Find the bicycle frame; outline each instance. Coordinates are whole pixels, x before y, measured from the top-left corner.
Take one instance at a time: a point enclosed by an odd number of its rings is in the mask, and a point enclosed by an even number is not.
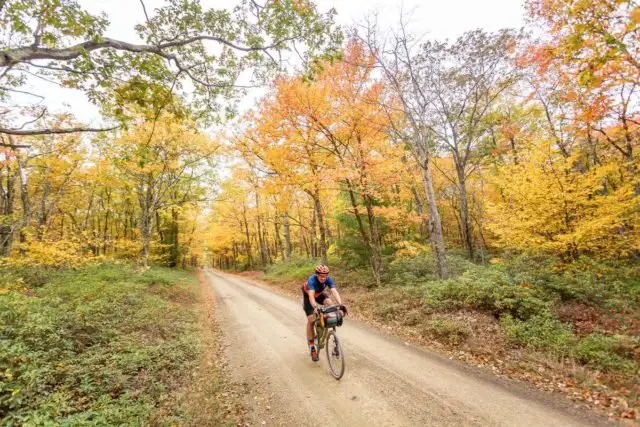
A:
[[[344,353],[341,346],[336,332],[337,326],[341,324],[340,320],[334,325],[328,326],[325,322],[324,314],[330,313],[334,311],[342,311],[339,306],[333,305],[320,310],[320,315],[316,315],[314,326],[316,334],[315,342],[317,350],[326,349],[327,360],[331,373],[337,381],[343,377],[345,367],[344,358]],[[332,347],[331,342],[333,342],[333,349]]]
[[[316,319],[314,323],[314,327],[316,335],[315,340],[316,338],[316,345],[319,350],[325,347],[328,336],[327,330],[332,329],[336,332],[336,325],[329,328],[325,326],[324,316],[320,315],[320,316],[316,315]],[[328,307],[324,310],[334,308],[339,309],[339,305],[333,305]]]

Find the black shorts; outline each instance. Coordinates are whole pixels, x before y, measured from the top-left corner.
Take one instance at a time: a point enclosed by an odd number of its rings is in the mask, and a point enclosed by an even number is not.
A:
[[[304,288],[300,288],[303,294],[303,308],[307,316],[312,315],[314,311],[310,301],[308,293],[304,291]],[[323,305],[325,300],[329,296],[323,292],[314,296],[315,301],[319,304]]]

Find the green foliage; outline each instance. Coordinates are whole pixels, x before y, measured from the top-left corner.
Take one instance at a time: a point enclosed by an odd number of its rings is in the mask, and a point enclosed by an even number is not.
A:
[[[332,244],[328,251],[329,255],[337,258],[340,260],[340,264],[347,268],[351,269],[368,265],[369,261],[369,251],[361,239],[355,235],[348,235]]]
[[[509,341],[520,346],[527,346],[539,350],[548,350],[553,352],[559,356],[567,356],[575,343],[576,338],[571,332],[569,325],[561,322],[549,313],[537,315],[532,317],[526,321],[515,319],[509,315],[503,316],[500,320]]]
[[[423,282],[437,280],[437,274],[435,268],[435,264],[432,258],[424,256],[416,256],[414,257],[405,257],[394,260],[389,263],[386,273],[388,282],[394,285],[411,285]]]
[[[616,336],[607,336],[597,333],[593,333],[579,340],[575,347],[575,356],[581,363],[607,371],[619,370],[640,373],[638,364],[634,362],[634,349],[640,345],[640,340],[637,336],[633,339]]]
[[[140,424],[148,420],[158,406],[194,366],[200,353],[197,317],[188,304],[195,301],[193,290],[194,279],[186,273],[154,268],[141,275],[126,265],[88,266],[78,270],[50,271],[44,286],[26,291],[9,290],[0,295],[0,415],[7,423],[26,424]]]
[[[633,339],[616,336],[608,336],[598,333],[594,333],[580,338],[571,333],[570,326],[561,322],[551,314],[545,314],[532,317],[524,322],[507,315],[500,320],[508,339],[513,343],[525,347],[549,351],[559,357],[572,357],[580,363],[604,371],[621,371],[632,372],[638,369],[638,365],[634,361],[634,349],[640,342],[638,338]]]
[[[424,302],[425,308],[429,310],[453,310],[467,308],[491,312],[496,315],[509,314],[520,319],[527,319],[535,315],[549,311],[550,303],[540,291],[515,282],[512,277],[496,268],[474,267],[456,278],[432,283],[425,287]]]
[[[402,257],[394,259],[389,263],[386,275],[387,282],[396,285],[409,286],[438,280],[436,267],[433,258],[430,253],[421,253],[412,257]],[[457,277],[476,265],[461,255],[456,255],[449,253],[447,257],[448,266],[449,266],[450,277]]]
[[[428,338],[434,338],[442,342],[448,343],[450,345],[459,345],[467,339],[471,333],[471,330],[467,327],[455,321],[439,316],[435,316],[425,324],[424,324],[420,331],[421,335]]]
[[[633,310],[640,306],[640,265],[626,263],[601,261],[587,257],[583,257],[569,264],[563,263],[559,260],[544,254],[522,254],[515,256],[509,257],[503,268],[513,279],[517,283],[524,283],[545,293],[551,299],[559,299],[563,301],[575,301],[589,305],[618,311]]]
[[[278,277],[287,280],[304,280],[314,273],[315,266],[320,262],[319,260],[309,259],[298,257],[293,257],[288,260],[277,263],[270,266],[266,269],[266,278],[273,278]]]
[[[342,34],[334,25],[335,11],[320,14],[312,2],[288,0],[269,3],[261,8],[258,18],[253,1],[243,0],[233,8],[206,9],[199,0],[169,1],[152,11],[144,22],[134,28],[148,49],[117,49],[107,46],[97,49],[88,44],[102,42],[109,23],[105,14],[92,14],[74,0],[6,0],[0,8],[0,35],[7,43],[8,58],[21,65],[10,72],[2,82],[18,88],[25,84],[27,72],[45,75],[67,87],[83,90],[93,102],[99,103],[121,120],[131,118],[126,111],[127,105],[136,103],[154,107],[172,97],[166,89],[192,82],[193,88],[191,107],[205,117],[220,119],[233,112],[233,106],[223,104],[225,99],[240,93],[233,86],[241,72],[253,70],[255,80],[264,81],[279,68],[273,58],[295,47],[309,64],[313,58],[335,56],[342,41]],[[52,56],[47,55],[48,65],[61,71],[54,73],[31,67],[27,62],[38,57],[13,54],[12,49],[27,49],[31,47],[49,48]],[[57,52],[81,43],[87,43],[77,57],[61,59]],[[207,46],[216,46],[215,55],[209,53]],[[7,95],[1,87],[0,98]],[[34,37],[39,31],[41,36],[34,41]],[[157,108],[148,108],[150,115]],[[114,91],[120,84],[122,90]]]

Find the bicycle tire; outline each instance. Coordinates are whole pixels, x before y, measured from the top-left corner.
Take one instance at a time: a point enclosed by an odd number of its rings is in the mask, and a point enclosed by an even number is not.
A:
[[[325,328],[323,328],[317,324],[315,326],[315,332],[316,336],[315,339],[315,343],[317,350],[321,350],[324,346],[324,340]]]
[[[330,371],[336,380],[340,380],[344,374],[345,368],[344,352],[342,348],[339,340],[334,330],[330,330],[326,339],[326,355],[330,370]]]

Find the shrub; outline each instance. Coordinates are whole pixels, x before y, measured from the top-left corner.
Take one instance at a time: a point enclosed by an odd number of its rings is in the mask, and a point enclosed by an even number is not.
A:
[[[29,237],[29,239],[19,244],[14,255],[4,261],[8,266],[20,268],[23,267],[37,267],[52,268],[75,267],[83,265],[89,262],[93,259],[92,253],[87,249],[85,244],[81,243],[78,239],[62,240],[51,240],[45,239],[41,241]]]
[[[503,328],[509,341],[515,344],[525,347],[530,347],[539,350],[548,350],[553,352],[558,356],[565,356],[569,354],[576,340],[575,336],[571,333],[569,325],[561,322],[549,313],[537,315],[525,321],[515,319],[509,315],[503,316],[500,321]]]
[[[443,310],[452,310],[466,308],[490,312],[497,316],[504,314],[509,314],[519,319],[527,319],[535,315],[549,311],[550,307],[549,303],[540,292],[523,284],[514,283],[511,277],[498,269],[483,267],[474,267],[456,278],[443,281],[430,283],[425,287],[424,304],[426,309],[434,311]]]
[[[369,250],[362,241],[362,239],[358,237],[347,235],[333,243],[328,250],[328,255],[340,260],[340,264],[347,268],[351,269],[368,265],[369,261]]]
[[[617,370],[622,371],[630,371],[637,370],[638,366],[633,359],[634,348],[640,344],[640,340],[636,339],[632,341],[618,336],[606,336],[598,333],[594,333],[584,337],[578,341],[574,350],[576,359],[582,363],[602,370],[609,371]]]
[[[281,261],[270,266],[265,271],[267,278],[282,278],[286,280],[303,280],[308,278],[314,271],[314,267],[320,262],[319,260],[303,258],[293,257],[285,261]]]
[[[425,256],[416,256],[412,257],[401,257],[389,263],[386,274],[387,280],[390,284],[403,286],[416,284],[437,279],[435,264],[432,259]]]
[[[435,264],[430,252],[424,251],[414,255],[409,256],[407,255],[398,257],[389,263],[385,277],[386,281],[394,285],[409,286],[438,280]],[[462,256],[448,254],[447,259],[450,277],[455,278],[472,268],[478,267]]]
[[[106,425],[137,424],[146,422],[169,391],[179,388],[180,382],[195,365],[200,351],[197,317],[194,311],[175,302],[175,295],[189,290],[194,281],[182,272],[153,269],[143,274],[136,273],[132,268],[122,265],[85,266],[77,270],[46,270],[46,285],[26,292],[21,288],[8,290],[0,295],[0,416],[7,424],[40,425],[77,425],[89,423]],[[171,285],[172,292],[156,293],[158,277],[177,278],[182,285]],[[171,288],[166,281],[160,287]]]
[[[640,340],[620,337],[621,336],[607,336],[597,333],[592,334],[579,338],[571,333],[569,325],[561,322],[550,314],[535,316],[525,321],[515,319],[510,316],[505,316],[500,320],[509,341],[520,346],[553,352],[558,357],[571,357],[581,364],[606,371],[624,371],[631,372],[638,369],[638,365],[634,361],[634,348],[640,344]]]
[[[442,317],[436,316],[426,322],[420,331],[422,336],[428,338],[433,338],[450,345],[459,345],[467,339],[471,333],[471,330],[467,327],[455,321]]]

